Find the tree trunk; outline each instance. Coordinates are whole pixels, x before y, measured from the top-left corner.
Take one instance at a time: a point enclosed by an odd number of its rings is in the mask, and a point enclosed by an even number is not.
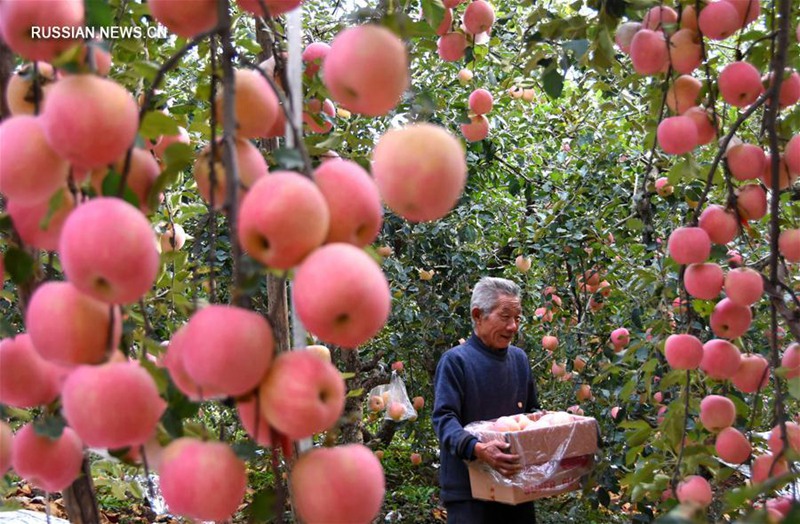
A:
[[[82,465],[82,473],[67,489],[63,491],[63,497],[65,508],[71,524],[100,524],[100,517],[88,460],[85,456]]]
[[[2,39],[0,39],[0,121],[10,116],[10,112],[6,100],[6,89],[10,78],[13,73],[14,63],[14,56],[12,51],[8,47]]]
[[[343,443],[363,443],[363,437],[361,429],[363,416],[363,403],[364,395],[369,391],[364,391],[362,395],[347,397],[344,410],[344,422],[341,427],[341,436]],[[351,372],[356,375],[353,380],[352,384],[357,384],[359,380],[360,364],[356,350],[340,350],[341,358],[346,372]]]

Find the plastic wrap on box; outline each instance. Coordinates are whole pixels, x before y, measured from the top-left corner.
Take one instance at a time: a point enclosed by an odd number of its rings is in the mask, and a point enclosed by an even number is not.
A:
[[[594,465],[594,455],[598,448],[598,427],[595,419],[561,412],[540,412],[532,414],[524,414],[487,421],[473,422],[464,429],[477,436],[480,441],[502,440],[511,443],[510,453],[519,454],[523,470],[511,477],[506,477],[482,462],[474,461],[468,464],[473,497],[514,504],[556,495],[579,488],[581,477],[590,472]],[[514,429],[514,422],[507,419],[519,420],[525,418],[521,429]]]
[[[402,421],[407,420],[416,420],[418,415],[409,397],[404,383],[396,371],[392,371],[391,379],[389,384],[380,385],[371,389],[367,398],[378,396],[382,398],[384,404],[385,412],[384,418],[388,420]],[[395,409],[402,412],[398,416],[392,417],[392,404],[396,405]]]

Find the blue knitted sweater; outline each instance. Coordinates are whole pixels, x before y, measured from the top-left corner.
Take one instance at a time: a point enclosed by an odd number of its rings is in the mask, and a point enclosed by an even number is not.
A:
[[[474,333],[467,342],[444,353],[438,363],[435,378],[435,392],[433,416],[433,425],[440,442],[440,481],[442,502],[447,502],[472,499],[468,471],[464,460],[475,460],[474,449],[478,439],[462,428],[469,423],[524,412],[530,412],[539,408],[536,388],[527,356],[522,349],[513,346],[500,350],[490,350]]]

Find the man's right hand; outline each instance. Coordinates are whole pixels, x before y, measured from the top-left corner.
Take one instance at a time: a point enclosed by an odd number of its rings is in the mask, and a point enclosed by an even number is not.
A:
[[[493,440],[485,443],[479,442],[475,445],[474,452],[477,459],[487,464],[504,476],[509,477],[519,472],[522,468],[519,455],[515,454],[505,453],[510,448],[510,444],[501,440]]]

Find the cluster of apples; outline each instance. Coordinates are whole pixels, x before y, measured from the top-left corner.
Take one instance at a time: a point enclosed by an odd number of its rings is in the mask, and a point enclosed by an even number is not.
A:
[[[443,61],[452,62],[460,60],[465,56],[466,49],[470,43],[479,44],[488,42],[490,30],[495,20],[495,15],[493,6],[484,0],[477,0],[467,1],[467,6],[463,14],[461,28],[453,30],[454,15],[453,10],[465,0],[443,0],[445,9],[443,18],[438,27],[434,28],[439,38],[437,44],[438,55]]]
[[[581,293],[587,293],[591,294],[587,305],[592,312],[600,311],[605,305],[604,299],[610,295],[612,290],[609,282],[603,278],[601,269],[596,268],[585,271],[584,274],[578,278],[577,282],[578,288]]]
[[[389,418],[396,422],[400,422],[406,416],[406,408],[404,403],[398,400],[393,399],[389,391],[385,391],[380,395],[372,395],[368,400],[368,409],[374,413],[385,411]],[[424,397],[417,396],[412,399],[412,406],[418,413],[424,406]],[[415,417],[409,420],[415,420]]]
[[[504,432],[515,432],[548,427],[567,424],[571,424],[574,420],[571,414],[563,412],[548,412],[537,418],[533,419],[523,413],[511,416],[501,416],[490,424],[489,429],[493,431]]]
[[[238,237],[250,256],[273,269],[294,269],[297,312],[310,331],[326,341],[352,349],[372,337],[388,318],[390,299],[386,277],[361,248],[374,240],[381,225],[381,198],[396,212],[413,221],[436,220],[455,205],[467,179],[464,152],[458,140],[437,125],[417,124],[384,133],[374,150],[373,177],[353,162],[340,160],[323,164],[310,180],[293,171],[268,174],[266,163],[249,139],[269,136],[282,115],[276,94],[259,72],[240,70],[235,73],[237,134],[235,144],[242,185]],[[56,440],[40,436],[28,425],[12,439],[11,462],[18,474],[51,491],[65,488],[78,474],[83,445],[111,448],[139,447],[152,438],[165,405],[151,376],[137,364],[112,355],[121,338],[121,306],[139,301],[152,287],[159,269],[158,241],[144,212],[117,198],[102,197],[83,202],[72,201],[61,225],[56,214],[48,220],[48,242],[27,242],[35,247],[56,251],[68,281],[44,283],[34,294],[26,312],[27,333],[0,342],[1,403],[26,408],[61,400],[68,426]],[[196,312],[170,340],[163,362],[179,389],[192,399],[236,397],[243,424],[260,443],[269,445],[269,426],[294,440],[329,428],[342,413],[345,385],[333,364],[303,350],[274,357],[271,327],[261,316],[238,307],[213,305]],[[66,187],[69,178],[82,185],[92,171],[130,161],[129,185],[144,206],[160,168],[151,151],[131,149],[139,126],[137,102],[120,84],[93,74],[53,76],[41,103],[42,115],[17,115],[0,124],[0,190],[12,205],[38,205],[39,215],[26,220],[37,233],[52,196]],[[333,41],[321,67],[324,82],[334,99],[349,110],[369,116],[385,115],[397,104],[409,81],[405,45],[387,29],[369,25],[345,29]],[[183,439],[169,444],[158,461],[166,502],[177,513],[203,520],[227,520],[244,497],[245,468],[226,444]],[[350,520],[369,521],[379,509],[384,485],[382,472],[371,452],[366,459],[358,448],[343,447],[304,454],[291,475],[300,516],[309,521],[335,519],[338,510]],[[51,61],[72,42],[25,39],[32,25],[83,26],[83,2],[70,0],[44,11],[34,0],[0,3],[0,29],[11,48],[29,60]],[[154,17],[180,36],[196,36],[216,25],[216,1],[200,5],[156,0],[147,3]],[[343,496],[329,493],[332,504],[315,502],[302,486],[320,475],[339,475],[339,464],[353,472],[354,491],[374,493],[369,504],[342,510]],[[228,197],[219,146],[213,159],[211,146],[201,153],[194,172],[200,194],[219,209]],[[266,1],[272,16],[297,6],[300,1]],[[185,141],[185,134],[152,142],[153,152],[169,140]],[[259,2],[240,1],[240,8],[260,12]],[[180,230],[171,229],[169,246],[178,247]],[[214,490],[220,476],[228,481],[224,492]],[[222,93],[213,108],[221,117]],[[216,165],[216,185],[211,182],[211,164]]]
[[[698,99],[702,89],[702,82],[691,75],[702,63],[702,36],[722,41],[756,20],[760,14],[760,2],[748,0],[720,0],[707,4],[697,13],[693,5],[685,6],[679,14],[669,6],[652,7],[641,22],[628,22],[621,25],[616,32],[616,44],[630,56],[634,69],[641,75],[657,75],[672,69],[681,75],[674,81],[667,94],[666,101],[674,115],[660,122],[657,131],[658,142],[666,154],[686,154],[697,146],[712,143],[718,131],[707,110],[700,105]],[[736,61],[724,67],[717,80],[720,95],[730,105],[743,108],[752,104],[773,80],[767,76],[763,77],[753,65],[745,61]],[[787,69],[779,95],[780,108],[788,107],[800,100],[800,76],[794,69]],[[750,179],[761,177],[766,168],[763,160],[757,159],[762,169]],[[800,169],[787,172],[785,186],[790,184],[789,173],[800,174]],[[757,166],[749,166],[751,172]]]
[[[472,142],[483,140],[488,136],[490,128],[490,123],[488,119],[485,115],[490,112],[493,106],[493,96],[487,89],[476,89],[470,95],[468,101],[470,112],[470,122],[461,124],[461,132],[467,141]]]

